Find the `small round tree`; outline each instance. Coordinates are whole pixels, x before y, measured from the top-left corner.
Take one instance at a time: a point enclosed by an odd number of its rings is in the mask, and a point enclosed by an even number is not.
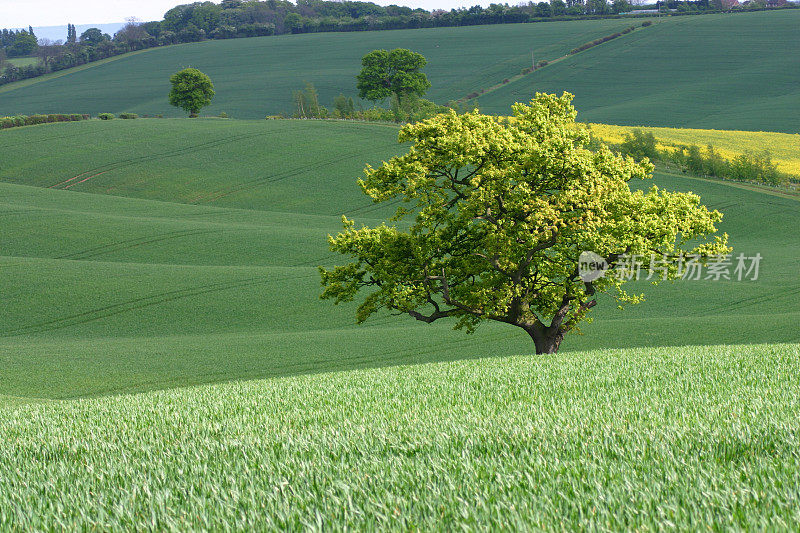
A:
[[[362,71],[357,75],[359,96],[372,101],[379,101],[394,95],[401,100],[410,96],[423,96],[431,85],[426,76],[421,70],[427,62],[424,56],[406,49],[395,49],[391,51],[381,50],[375,50],[365,55],[362,59]]]
[[[187,68],[178,72],[171,76],[170,81],[172,84],[172,88],[169,94],[169,101],[171,105],[181,108],[190,114],[190,117],[196,117],[200,109],[209,105],[215,94],[213,85],[209,77],[198,69],[192,68]]]

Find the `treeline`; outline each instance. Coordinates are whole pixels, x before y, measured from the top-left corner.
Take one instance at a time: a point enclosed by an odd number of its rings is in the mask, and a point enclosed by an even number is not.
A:
[[[334,99],[330,107],[320,104],[318,93],[313,83],[307,83],[304,89],[293,92],[294,111],[290,118],[313,119],[337,119],[403,123],[421,121],[452,109],[460,113],[470,111],[476,107],[477,103],[461,108],[456,103],[452,102],[445,107],[423,98],[410,94],[400,97],[394,93],[389,99],[389,108],[384,108],[376,105],[366,108],[355,102],[354,98],[341,94]],[[285,115],[266,116],[267,119],[289,118]]]
[[[38,45],[37,39],[33,31],[32,27],[29,26],[28,30],[13,30],[3,29],[0,33],[0,46],[3,56],[12,57],[20,57],[32,54],[36,49]]]
[[[112,37],[96,28],[91,28],[78,36],[72,23],[67,25],[67,42],[51,42],[47,39],[35,40],[31,53],[22,55],[33,55],[39,59],[37,63],[24,66],[16,66],[6,61],[5,57],[16,57],[16,55],[0,51],[0,85],[31,78],[129,52],[160,45],[145,29],[145,25],[132,20]],[[16,39],[29,39],[31,29],[17,34]],[[13,49],[17,40],[10,45]],[[3,30],[3,36],[7,30]]]
[[[495,3],[486,8],[477,5],[467,9],[439,10],[429,11],[394,5],[384,7],[371,2],[346,1],[299,0],[296,4],[285,0],[224,0],[220,3],[198,2],[177,6],[166,13],[163,20],[141,23],[132,19],[112,37],[93,27],[78,36],[73,25],[68,24],[65,42],[37,41],[32,29],[20,31],[3,30],[0,45],[0,85],[34,77],[141,49],[206,40],[276,35],[290,33],[341,32],[444,27],[527,22],[550,19],[597,18],[616,15],[632,9],[627,0],[615,0],[610,5],[604,0],[552,0],[515,6]],[[37,64],[17,66],[5,61],[5,57],[37,56]]]
[[[616,151],[639,160],[646,157],[653,161],[674,165],[683,171],[694,175],[749,182],[775,186],[786,186],[791,182],[798,182],[798,178],[779,171],[767,150],[757,153],[747,152],[730,159],[724,157],[710,144],[703,149],[695,145],[679,145],[665,149],[660,149],[656,139],[652,133],[636,129],[627,134],[621,144],[612,147]]]
[[[285,0],[224,0],[219,4],[207,1],[181,5],[169,10],[161,21],[140,23],[132,19],[113,37],[94,27],[78,36],[73,25],[67,25],[66,42],[37,41],[32,29],[0,32],[0,85],[25,79],[146,48],[213,39],[224,39],[296,33],[336,32],[444,27],[629,16],[637,13],[627,0],[551,0],[514,5],[492,4],[486,8],[479,6],[458,9],[429,11],[394,5],[384,7],[371,2],[348,1],[298,0],[296,4]],[[656,7],[673,15],[723,11],[722,0],[706,0],[686,1],[669,0],[645,7]],[[5,61],[6,57],[37,56],[38,63],[26,66],[16,66]],[[766,9],[766,4],[761,0],[754,0],[738,10]]]

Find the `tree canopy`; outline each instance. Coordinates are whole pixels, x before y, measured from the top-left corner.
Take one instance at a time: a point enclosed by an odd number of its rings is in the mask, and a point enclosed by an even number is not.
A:
[[[80,35],[79,39],[81,43],[87,43],[92,45],[96,45],[104,41],[110,41],[111,39],[109,35],[103,33],[100,29],[96,28],[89,28]]]
[[[208,76],[199,70],[194,68],[186,68],[171,76],[170,81],[172,84],[172,88],[169,94],[169,101],[171,105],[181,108],[187,112],[192,116],[196,116],[200,109],[210,104],[215,93],[212,82]]]
[[[402,99],[411,95],[422,96],[431,85],[426,76],[421,70],[427,62],[423,55],[404,49],[395,49],[391,51],[381,50],[375,50],[365,55],[362,59],[362,69],[357,78],[357,86],[360,97],[373,101],[383,100],[393,94]]]
[[[616,155],[603,145],[594,152],[586,148],[591,136],[575,122],[572,94],[559,96],[539,94],[528,104],[514,104],[512,117],[495,117],[473,112],[461,115],[452,112],[402,128],[398,141],[412,143],[409,151],[375,168],[367,166],[360,187],[376,202],[401,201],[393,220],[376,227],[360,227],[343,216],[344,231],[328,239],[332,250],[353,258],[351,263],[330,269],[320,267],[324,298],[343,303],[366,293],[356,313],[359,324],[383,308],[429,323],[443,318],[455,319],[455,328],[472,332],[482,321],[493,320],[520,327],[532,337],[537,354],[557,351],[565,334],[575,329],[597,303],[598,293],[608,293],[620,303],[640,303],[642,295],[629,295],[624,289],[625,278],[607,275],[585,282],[579,271],[581,253],[592,251],[614,268],[626,256],[654,256],[667,264],[663,277],[673,279],[679,275],[677,263],[669,260],[684,252],[704,258],[728,252],[727,235],[714,235],[722,213],[707,210],[696,194],[663,191],[654,186],[647,191],[630,189],[629,182],[648,179],[654,167],[649,162]]]
[[[32,54],[36,49],[38,45],[36,37],[34,35],[23,30],[15,36],[16,38],[12,45],[7,50],[7,52],[10,57],[21,56]]]

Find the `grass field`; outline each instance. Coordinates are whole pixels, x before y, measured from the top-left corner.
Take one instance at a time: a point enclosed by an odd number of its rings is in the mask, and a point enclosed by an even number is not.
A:
[[[235,118],[262,118],[266,115],[292,111],[292,91],[302,88],[306,81],[315,83],[323,104],[329,106],[338,93],[357,96],[355,77],[361,67],[360,58],[372,49],[410,48],[425,55],[430,63],[425,70],[433,85],[428,97],[443,103],[496,83],[530,65],[532,49],[538,59],[559,57],[581,43],[624,29],[631,21],[619,20],[587,21],[371,32],[309,34],[203,42],[153,49],[132,55],[119,56],[112,61],[82,66],[76,71],[62,71],[51,76],[0,87],[0,115],[57,112],[81,112],[90,113],[127,111],[150,115],[182,116],[181,112],[168,104],[169,75],[187,66],[198,67],[213,79],[217,93],[214,103],[203,112],[214,116],[223,110]]]
[[[8,58],[7,61],[16,67],[21,67],[38,64],[38,58],[34,57],[16,57],[14,58]]]
[[[798,133],[800,121],[800,30],[800,11],[767,12],[679,17],[593,48],[547,67],[480,98],[481,107],[487,112],[506,113],[510,102],[527,101],[535,91],[559,93],[566,90],[576,95],[575,103],[581,121],[639,126],[663,126],[689,128],[707,128]]]
[[[355,95],[355,79],[362,54],[376,48],[408,47],[425,54],[430,64],[425,68],[433,85],[428,96],[440,104],[498,84],[529,66],[532,51],[537,61],[560,58],[575,46],[621,30],[635,22],[626,19],[373,32],[312,34],[202,42],[144,51],[0,88],[0,115],[51,112],[131,112],[177,116],[181,113],[167,104],[168,76],[189,64],[208,73],[216,84],[217,98],[203,113],[214,116],[223,110],[236,119],[255,118],[292,110],[291,94],[308,80],[318,87],[323,104],[330,105],[335,94]],[[478,98],[483,110],[505,114],[514,101],[528,101],[535,91],[574,92],[582,121],[638,126],[707,128],[798,133],[800,85],[800,10],[669,18],[553,64]]]
[[[800,176],[800,134],[790,134],[770,132],[761,132],[680,128],[650,127],[642,127],[638,129],[653,133],[661,148],[670,148],[681,145],[685,146],[696,145],[703,148],[710,144],[725,158],[731,159],[745,152],[760,153],[767,149],[780,170],[795,176]],[[636,128],[632,127],[598,124],[590,124],[593,133],[606,142],[618,144],[624,140],[625,135]]]
[[[0,87],[0,114],[125,112],[179,116],[166,102],[169,74],[190,65],[212,76],[218,96],[206,115],[226,111],[235,120],[174,118],[57,123],[0,130],[0,531],[793,531],[800,528],[800,196],[751,184],[700,179],[659,169],[650,181],[630,185],[698,193],[704,204],[725,214],[719,225],[737,254],[762,256],[757,280],[678,281],[653,287],[646,280],[625,286],[629,293],[646,292],[646,302],[620,311],[610,296],[600,296],[591,322],[565,339],[558,354],[537,356],[527,333],[493,322],[468,335],[441,321],[430,325],[382,312],[361,326],[355,324],[355,305],[321,301],[319,269],[344,260],[328,251],[327,236],[341,229],[341,215],[373,227],[392,215],[398,203],[372,204],[356,185],[363,169],[403,152],[396,125],[322,120],[263,120],[264,115],[290,111],[292,90],[313,81],[326,105],[340,92],[353,96],[360,56],[375,48],[409,47],[428,56],[432,98],[441,104],[517,76],[532,60],[563,58],[570,49],[634,24],[623,19],[400,31],[298,35],[205,42],[147,50]],[[633,126],[645,126],[665,146],[712,143],[725,157],[768,149],[782,170],[800,176],[800,10],[667,18],[500,86],[479,97],[482,109],[507,115],[511,102],[529,100],[535,91],[575,92],[579,115],[600,138],[617,143]]]
[[[0,409],[0,529],[39,530],[345,530],[633,530],[795,530],[800,527],[800,423],[800,345],[771,344],[751,346],[656,348],[562,353],[544,358],[523,356],[398,367],[244,382],[98,399],[48,403]]]
[[[523,332],[501,325],[487,326],[472,337],[450,330],[448,324],[423,325],[410,319],[382,316],[364,326],[355,326],[353,306],[335,307],[319,300],[317,265],[335,262],[326,250],[326,234],[340,230],[340,213],[373,225],[393,208],[371,205],[354,184],[364,163],[377,163],[404,148],[394,143],[397,129],[383,125],[312,121],[151,120],[87,121],[10,129],[0,133],[0,149],[5,156],[0,172],[0,292],[5,296],[0,312],[1,395],[17,397],[13,400],[71,398],[223,381],[434,361],[531,353],[530,341]],[[658,174],[654,181],[665,188],[698,192],[707,204],[726,213],[721,228],[729,233],[736,253],[764,255],[758,282],[684,282],[648,289],[648,302],[619,312],[609,300],[597,307],[598,320],[564,342],[563,349],[800,342],[797,263],[800,247],[796,232],[800,219],[797,200],[679,176]]]

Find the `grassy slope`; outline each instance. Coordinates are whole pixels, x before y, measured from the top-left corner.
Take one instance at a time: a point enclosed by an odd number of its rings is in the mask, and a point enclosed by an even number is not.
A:
[[[61,529],[94,530],[342,529],[423,530],[486,529],[599,530],[656,530],[666,526],[680,530],[795,530],[800,527],[800,432],[799,345],[763,345],[672,349],[657,348],[569,353],[543,358],[520,356],[253,381],[134,395],[0,409],[0,434],[7,445],[0,447],[0,529],[41,530]]]
[[[23,67],[37,64],[39,58],[33,57],[18,57],[14,58],[8,58],[7,61],[16,67]]]
[[[224,111],[236,118],[262,118],[267,114],[292,111],[292,91],[302,88],[306,80],[316,84],[323,104],[331,106],[332,98],[340,93],[355,95],[355,77],[359,70],[361,56],[374,49],[404,47],[423,53],[430,61],[426,71],[433,85],[429,97],[443,103],[496,83],[530,65],[531,49],[539,59],[559,57],[579,44],[625,28],[630,21],[605,20],[454,28],[298,35],[202,42],[169,47],[121,58],[37,83],[0,88],[0,114],[59,112],[84,112],[91,113],[128,111],[180,117],[181,112],[168,105],[169,75],[184,67],[193,66],[209,74],[215,84],[217,95],[212,106],[203,111],[212,115]]]
[[[800,38],[800,10],[782,12],[761,12],[738,15],[714,15],[677,18],[594,48],[555,64],[480,98],[482,109],[503,114],[511,102],[528,100],[534,92],[573,92],[581,121],[616,124],[772,131],[797,133],[800,122]]]
[[[377,163],[403,148],[394,144],[396,129],[387,126],[306,121],[151,120],[57,124],[8,130],[0,133],[0,148],[5,156],[0,175],[0,216],[2,234],[0,332],[0,360],[4,366],[0,394],[28,397],[60,398],[234,379],[481,356],[530,352],[530,342],[520,331],[500,325],[488,326],[472,337],[450,330],[448,324],[426,326],[404,318],[380,317],[362,327],[353,326],[353,306],[338,308],[318,300],[319,282],[315,267],[336,260],[328,255],[324,236],[339,229],[341,212],[373,225],[392,210],[369,203],[354,184],[364,162]],[[648,289],[649,301],[620,313],[607,301],[596,310],[599,320],[565,342],[566,350],[607,347],[800,341],[796,325],[799,316],[796,262],[800,250],[795,231],[800,221],[797,201],[713,183],[660,174],[655,182],[670,189],[693,190],[727,215],[721,229],[730,233],[736,251],[765,256],[759,282],[695,282]],[[75,176],[94,177],[65,191],[47,188]]]

